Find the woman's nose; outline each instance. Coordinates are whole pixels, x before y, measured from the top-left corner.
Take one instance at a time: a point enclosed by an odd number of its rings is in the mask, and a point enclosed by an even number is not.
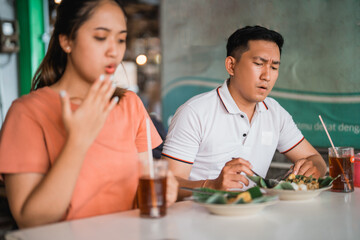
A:
[[[108,44],[107,53],[106,51],[107,56],[112,57],[116,57],[118,55],[118,51],[119,51],[117,47],[116,40],[110,38]]]

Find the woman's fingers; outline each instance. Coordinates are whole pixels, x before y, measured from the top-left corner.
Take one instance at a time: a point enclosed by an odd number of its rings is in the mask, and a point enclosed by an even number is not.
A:
[[[108,102],[111,97],[114,93],[116,89],[116,87],[114,83],[112,82],[110,82],[110,84],[104,95],[103,101],[106,103],[107,102]]]
[[[105,109],[105,112],[108,113],[114,108],[119,101],[119,97],[117,96],[115,96],[110,102]]]
[[[100,102],[101,104],[108,103],[108,102],[110,99],[115,90],[115,86],[113,84],[112,80],[113,76],[107,76],[100,87],[99,88],[97,93],[96,94],[96,100]]]
[[[96,108],[97,106],[100,111],[107,111],[111,102],[109,102],[111,97],[115,91],[115,87],[112,82],[112,76],[109,76],[101,75],[94,83],[91,87],[85,99],[84,100],[84,105],[89,104],[92,108]],[[110,106],[114,106],[113,104]]]
[[[104,74],[103,74],[98,77],[98,78],[92,85],[87,94],[85,98],[85,100],[93,101],[97,94],[99,90],[105,81],[106,77]]]

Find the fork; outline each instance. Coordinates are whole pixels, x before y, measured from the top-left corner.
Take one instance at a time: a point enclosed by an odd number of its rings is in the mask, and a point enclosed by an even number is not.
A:
[[[292,165],[289,170],[285,175],[282,175],[282,174],[275,178],[278,182],[279,181],[286,179],[289,175],[293,173],[294,165]]]
[[[263,178],[253,170],[251,168],[251,170],[253,173],[255,175],[261,178]]]

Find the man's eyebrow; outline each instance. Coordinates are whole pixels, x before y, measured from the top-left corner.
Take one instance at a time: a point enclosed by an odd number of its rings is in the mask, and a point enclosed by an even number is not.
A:
[[[267,63],[269,60],[267,59],[265,59],[259,56],[257,56],[253,57],[254,61],[256,59],[257,60],[258,59],[262,61],[263,62]],[[272,61],[272,64],[279,65],[280,65],[280,61]]]
[[[112,31],[111,30],[107,28],[103,27],[98,27],[93,30],[102,30],[108,32]],[[119,31],[120,35],[122,33],[127,33],[127,30],[123,30]]]

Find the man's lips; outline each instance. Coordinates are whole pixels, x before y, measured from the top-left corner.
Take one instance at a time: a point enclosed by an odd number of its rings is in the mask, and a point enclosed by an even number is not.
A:
[[[269,89],[268,88],[267,86],[257,86],[257,88],[265,90]]]

